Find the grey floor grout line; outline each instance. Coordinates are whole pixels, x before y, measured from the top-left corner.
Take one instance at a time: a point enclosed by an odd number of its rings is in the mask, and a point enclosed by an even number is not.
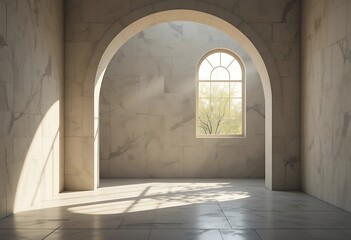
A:
[[[60,226],[58,227],[51,232],[46,236],[43,238],[43,240],[47,238],[57,230],[61,227]]]
[[[150,228],[148,239],[149,240],[150,240],[151,236],[152,228]]]
[[[254,229],[252,230],[258,235],[260,239],[264,240],[261,236],[257,231],[258,230]]]
[[[224,237],[223,236],[220,228],[218,228],[219,233],[222,239],[223,240],[224,240]]]
[[[123,215],[122,219],[117,228],[118,229],[120,229],[127,215],[126,213],[125,215]]]
[[[223,215],[231,228],[233,229],[233,227],[229,221],[227,216],[225,214],[223,210],[218,201],[216,201],[218,206],[219,206],[220,209]]]

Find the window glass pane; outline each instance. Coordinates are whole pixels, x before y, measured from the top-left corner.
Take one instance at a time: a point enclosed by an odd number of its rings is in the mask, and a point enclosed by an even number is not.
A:
[[[230,65],[228,68],[228,70],[230,74],[230,80],[242,80],[242,70],[240,65],[237,60],[234,60]]]
[[[219,131],[218,132],[222,135],[227,135],[232,134],[231,131],[230,125],[227,123],[231,122],[227,119],[224,119],[220,125],[219,127]]]
[[[222,98],[224,97],[228,98],[229,96],[229,83],[227,82],[212,82],[211,85],[211,97],[214,98]]]
[[[200,98],[198,104],[199,102],[198,109],[198,130],[200,134],[211,134],[212,131],[210,110],[211,108],[211,102],[209,98]]]
[[[218,99],[200,99],[198,118],[198,130],[203,134],[226,134],[221,130],[223,129],[222,125],[226,123],[226,122],[229,117],[229,106],[230,98],[220,98]]]
[[[209,134],[207,129],[205,125],[199,120],[199,122],[197,128],[198,134],[202,135],[207,134]]]
[[[214,131],[213,130],[214,134],[224,135],[227,131],[226,125],[226,121],[228,118],[230,114],[229,113],[229,98],[222,98],[220,99],[214,99],[213,102],[213,112],[212,123]]]
[[[242,110],[242,99],[231,99],[230,104],[230,118],[233,119],[240,119],[241,122]]]
[[[229,116],[229,103],[230,99],[228,98],[217,98],[211,100],[212,106],[211,112],[214,116],[215,119],[220,118],[228,118]]]
[[[211,106],[211,102],[209,98],[200,98],[199,101],[199,111],[202,113],[207,112],[207,111],[210,107]]]
[[[215,53],[214,53],[210,55],[206,58],[214,68],[218,66],[220,66],[220,54],[221,53],[217,52]]]
[[[230,97],[234,98],[238,97],[242,97],[242,82],[231,82],[230,85]]]
[[[225,119],[227,119],[229,115],[229,98],[220,98],[218,99],[211,99],[211,102],[210,107],[207,111],[205,115],[203,115],[205,121],[208,126],[208,132],[211,134],[224,134],[221,132],[222,126],[225,122]]]
[[[223,124],[223,129],[222,131],[226,133],[224,134],[231,135],[235,135],[242,134],[242,120],[238,118],[239,119],[230,119],[225,122],[225,124]]]
[[[199,97],[202,98],[209,98],[211,93],[211,83],[209,82],[199,82]]]
[[[221,66],[225,67],[226,68],[228,67],[230,63],[234,60],[233,56],[230,55],[226,53],[222,52],[221,55]]]
[[[211,73],[213,69],[211,65],[205,60],[201,63],[199,70],[199,73],[198,74],[199,80],[210,80]]]
[[[229,73],[227,69],[222,67],[218,67],[214,69],[211,74],[211,80],[229,80]]]

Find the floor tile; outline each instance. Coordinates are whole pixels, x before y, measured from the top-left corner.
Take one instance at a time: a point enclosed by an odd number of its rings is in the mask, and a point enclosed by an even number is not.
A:
[[[223,240],[262,240],[260,236],[257,234],[255,230],[242,230],[224,229],[220,229],[220,230]]]
[[[62,223],[69,220],[68,218],[44,218],[39,215],[38,215],[34,217],[18,217],[14,215],[5,218],[0,221],[0,229],[3,228],[29,228],[38,229],[36,228],[43,229],[47,228],[50,229],[55,229],[61,226]]]
[[[230,228],[230,225],[223,213],[218,205],[217,206],[207,205],[207,208],[203,206],[195,204],[190,206],[173,208],[167,209],[161,209],[157,210],[154,221],[152,227],[155,228],[196,228],[205,229],[226,228]]]
[[[152,225],[154,221],[155,215],[155,211],[147,211],[149,212],[145,212],[131,213],[127,214],[122,222],[120,226],[122,228],[150,228]]]
[[[219,231],[217,230],[205,230],[191,229],[187,230],[179,229],[152,229],[150,237],[150,240],[203,240],[223,240]]]
[[[122,222],[123,218],[122,216],[108,216],[105,215],[101,216],[84,216],[73,218],[69,220],[62,223],[60,228],[112,228],[117,229],[115,228],[119,227]]]
[[[77,229],[58,229],[47,237],[45,240],[89,240],[101,240],[99,239],[108,240],[149,240],[150,230],[146,229],[135,229],[131,230],[125,229],[101,229],[97,230]]]
[[[101,181],[101,187],[95,191],[67,192],[55,196],[52,200],[46,201],[34,206],[27,211],[21,212],[0,220],[0,239],[41,239],[51,233],[47,239],[127,239],[140,240],[157,239],[176,240],[188,239],[235,240],[244,239],[248,240],[275,239],[338,239],[351,239],[351,214],[317,199],[300,192],[277,192],[266,189],[262,180],[213,179],[151,179],[135,180],[115,180]]]
[[[38,240],[43,239],[51,233],[55,229],[0,229],[0,240]]]
[[[260,235],[263,240],[282,240],[280,239],[289,240],[294,240],[298,239],[309,240],[350,240],[351,238],[351,230],[343,230],[327,229],[329,230],[323,229],[319,229],[289,230],[283,229],[285,230],[277,229],[266,229],[264,230],[257,230],[258,234]]]
[[[238,229],[265,228],[351,228],[351,214],[344,212],[318,212],[314,211],[308,212],[258,212],[244,211],[242,212],[236,212],[226,213],[229,222],[233,228]]]
[[[227,220],[222,219],[218,220],[209,219],[207,220],[199,220],[193,219],[192,221],[188,221],[180,222],[182,221],[176,222],[165,222],[167,221],[161,222],[156,222],[152,224],[152,228],[188,228],[193,229],[191,228],[206,229],[213,229],[226,228],[230,228],[230,225]]]

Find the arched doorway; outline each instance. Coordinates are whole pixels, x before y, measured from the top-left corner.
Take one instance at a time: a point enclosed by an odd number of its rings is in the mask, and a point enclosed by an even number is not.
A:
[[[271,119],[270,115],[272,106],[268,104],[272,102],[269,76],[261,56],[251,42],[238,30],[233,27],[228,26],[229,24],[217,18],[210,15],[198,12],[182,10],[171,11],[163,12],[147,16],[131,24],[115,37],[109,45],[102,56],[100,61],[95,79],[94,96],[94,117],[95,121],[94,128],[95,126],[94,132],[96,136],[99,134],[99,112],[98,108],[100,91],[103,77],[108,64],[119,48],[129,39],[139,32],[151,25],[151,26],[155,24],[175,20],[183,20],[204,23],[206,19],[208,25],[224,31],[233,38],[239,42],[251,57],[259,72],[264,90],[266,106],[265,107],[267,112],[266,117],[266,135],[271,136],[272,130],[268,127],[272,125],[267,122]],[[269,165],[269,158],[271,150],[269,147],[269,141],[266,137],[266,185],[268,188],[270,184],[269,169],[267,168]],[[95,157],[94,161],[97,169],[99,164],[99,153],[95,153]],[[99,149],[99,141],[97,137],[94,142],[94,149]],[[97,171],[95,175],[99,175]]]
[[[255,33],[251,28],[234,15],[229,15],[223,14],[222,18],[206,13],[199,11],[193,10],[170,10],[154,13],[146,11],[139,15],[132,14],[111,26],[97,45],[91,58],[90,63],[85,75],[82,103],[83,108],[83,125],[86,121],[86,132],[82,138],[81,151],[82,159],[81,164],[82,169],[75,168],[79,177],[80,182],[76,183],[74,178],[69,178],[65,177],[66,188],[73,190],[94,189],[98,187],[99,171],[99,105],[99,96],[102,80],[107,66],[110,61],[119,48],[129,39],[137,33],[145,29],[158,23],[173,21],[189,21],[201,23],[214,27],[224,32],[236,40],[250,56],[258,71],[262,82],[265,98],[265,109],[266,113],[265,122],[265,165],[266,187],[273,189],[272,174],[272,96],[271,79],[269,75],[277,76],[277,71],[273,60],[268,49],[262,40]],[[270,68],[268,72],[265,62],[269,62]],[[250,36],[251,40],[247,37]]]
[[[235,40],[219,30],[203,24],[186,21],[174,21],[154,25],[133,36],[119,49],[110,62],[105,73],[100,92],[100,107],[99,123],[100,145],[99,167],[101,179],[142,178],[264,178],[265,145],[264,140],[264,93],[259,75],[250,57]],[[201,68],[201,82],[196,81]],[[206,55],[206,62],[202,61]],[[222,75],[217,73],[222,70]]]

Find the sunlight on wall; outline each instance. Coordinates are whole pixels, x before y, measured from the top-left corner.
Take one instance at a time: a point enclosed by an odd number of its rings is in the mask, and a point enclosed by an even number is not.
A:
[[[29,206],[44,199],[47,199],[54,194],[59,192],[60,157],[59,145],[60,110],[60,105],[59,101],[56,101],[47,112],[41,121],[36,131],[26,155],[17,185],[14,204],[14,212],[17,212],[25,206]]]
[[[99,167],[99,156],[100,152],[99,145],[99,106],[99,97],[94,97],[94,177],[94,189],[96,189],[99,185],[100,176],[99,175],[100,172]],[[101,87],[103,78],[104,77],[107,66],[106,66],[99,77],[98,83],[96,85],[94,89],[94,96],[99,96],[100,94]]]

